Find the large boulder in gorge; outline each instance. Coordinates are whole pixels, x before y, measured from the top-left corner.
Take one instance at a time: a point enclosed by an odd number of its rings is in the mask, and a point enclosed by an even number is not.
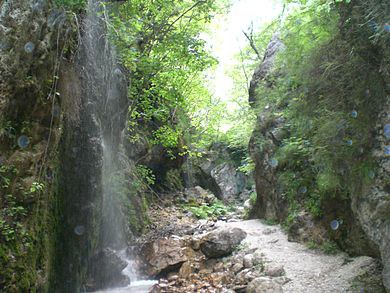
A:
[[[247,236],[246,232],[239,228],[220,228],[213,231],[204,236],[202,240],[202,244],[200,246],[201,251],[209,258],[217,258],[225,256],[231,254],[234,250]]]
[[[167,274],[172,271],[178,270],[184,262],[188,259],[186,255],[186,248],[182,246],[182,241],[174,236],[169,238],[165,238],[159,239],[155,241],[144,244],[141,249],[141,257],[144,263],[144,267],[143,270],[148,276],[153,277],[159,276]]]
[[[282,293],[283,291],[282,286],[271,279],[269,278],[263,277],[259,277],[250,282],[247,288],[247,293]]]
[[[128,277],[122,274],[122,271],[127,267],[128,263],[123,259],[113,250],[109,248],[105,248],[96,253],[93,257],[91,261],[89,271],[89,275],[87,281],[85,285],[86,289],[93,291],[99,290],[116,286],[119,287],[128,285],[130,281]]]

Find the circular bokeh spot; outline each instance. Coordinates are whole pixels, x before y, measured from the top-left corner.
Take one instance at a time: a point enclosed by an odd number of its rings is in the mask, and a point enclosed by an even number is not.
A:
[[[26,53],[32,53],[34,51],[35,47],[34,43],[30,42],[29,42],[25,44],[24,49]]]
[[[347,140],[346,143],[348,146],[352,146],[353,145],[353,141],[351,140]]]
[[[330,222],[330,226],[332,230],[337,230],[339,228],[340,224],[338,220],[334,220]]]
[[[386,156],[390,156],[390,145],[386,145],[384,148],[384,155]]]
[[[351,113],[351,117],[353,118],[357,118],[358,116],[358,112],[355,110],[354,109]]]
[[[21,135],[18,139],[17,141],[18,145],[20,148],[24,148],[28,147],[29,143],[30,143],[29,138],[25,135]]]
[[[274,168],[278,166],[278,160],[276,158],[272,158],[269,162],[269,165]]]
[[[299,191],[299,193],[303,194],[307,193],[308,190],[306,186],[301,186],[303,187],[300,187],[298,191]]]
[[[386,124],[384,127],[384,136],[388,139],[390,139],[390,124]]]
[[[83,225],[79,225],[74,228],[74,233],[79,236],[82,236],[85,232],[85,227]]]
[[[375,172],[371,170],[370,171],[369,170],[367,174],[370,179],[374,179],[375,177]]]

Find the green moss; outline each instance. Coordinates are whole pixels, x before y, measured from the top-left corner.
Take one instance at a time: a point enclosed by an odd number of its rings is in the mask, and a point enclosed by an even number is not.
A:
[[[55,5],[59,7],[62,7],[68,10],[75,11],[77,12],[78,11],[85,9],[87,2],[86,0],[54,0]]]
[[[320,250],[326,254],[337,254],[339,251],[338,246],[333,242],[330,241],[326,241],[319,246]]]

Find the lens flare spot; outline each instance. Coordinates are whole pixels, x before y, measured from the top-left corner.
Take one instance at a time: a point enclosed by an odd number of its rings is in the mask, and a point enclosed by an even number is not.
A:
[[[338,220],[334,220],[330,222],[330,226],[332,230],[337,230],[339,228],[340,224]]]
[[[25,44],[24,49],[26,53],[32,53],[34,51],[35,47],[34,43],[30,42],[29,42]]]
[[[308,190],[306,186],[303,186],[299,188],[299,193],[303,194],[307,193]]]
[[[85,232],[85,227],[83,225],[79,225],[74,228],[74,233],[79,236],[82,236]]]
[[[274,168],[278,166],[279,163],[277,159],[276,158],[272,158],[269,162],[269,165]]]
[[[386,156],[390,156],[390,145],[386,145],[384,148],[384,155]]]
[[[353,141],[351,140],[347,140],[346,143],[348,146],[352,146],[353,145]]]
[[[384,127],[384,136],[388,139],[390,139],[390,124],[386,124]]]
[[[358,112],[355,110],[354,109],[351,113],[351,117],[353,118],[357,118],[358,116]]]
[[[370,179],[374,179],[375,177],[375,172],[371,170],[367,172],[369,173],[367,174]]]
[[[30,143],[29,138],[25,135],[21,135],[18,139],[17,141],[18,145],[20,148],[24,148],[28,147],[29,143]]]

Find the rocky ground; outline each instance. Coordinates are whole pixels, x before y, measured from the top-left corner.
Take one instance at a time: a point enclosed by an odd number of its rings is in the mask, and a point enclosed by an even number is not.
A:
[[[289,242],[281,227],[276,225],[270,226],[259,220],[243,220],[242,207],[225,215],[206,220],[199,220],[179,203],[187,202],[188,198],[184,194],[164,199],[164,207],[161,209],[161,202],[150,210],[151,223],[150,232],[139,240],[138,246],[130,250],[138,266],[138,270],[150,278],[159,279],[158,284],[151,288],[151,292],[246,292],[250,293],[265,292],[384,292],[380,279],[380,268],[376,260],[369,257],[360,257],[352,258],[343,253],[329,255],[317,250],[310,249],[299,243]],[[204,191],[197,189],[195,193],[204,193],[196,200],[208,202],[213,200],[212,195],[205,195]]]

